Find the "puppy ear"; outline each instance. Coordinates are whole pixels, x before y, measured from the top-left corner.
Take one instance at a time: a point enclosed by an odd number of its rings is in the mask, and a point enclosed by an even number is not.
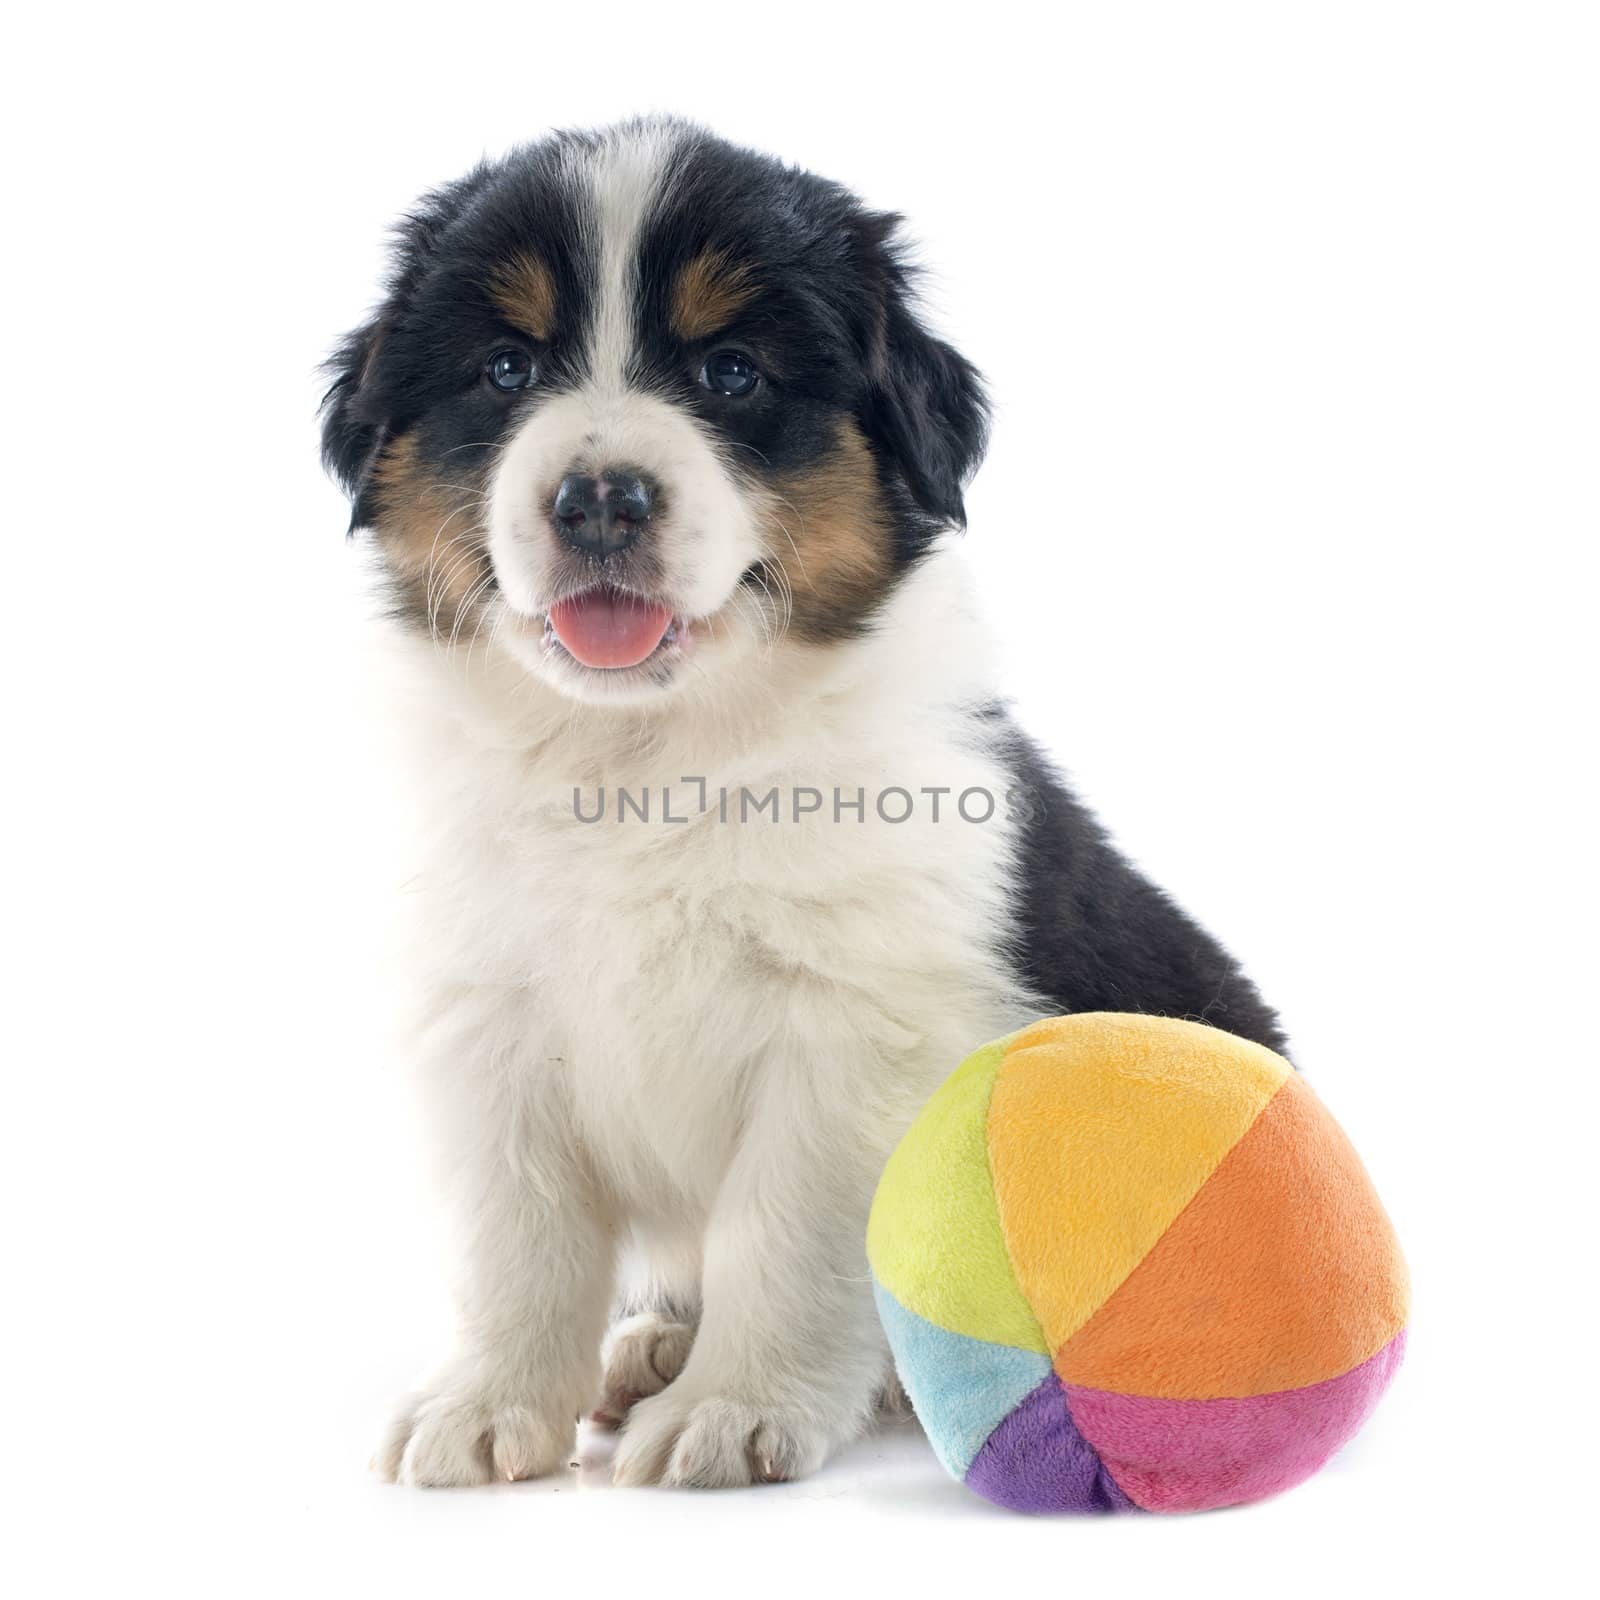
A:
[[[453,224],[492,176],[488,163],[482,163],[466,176],[424,196],[395,230],[391,266],[384,303],[372,318],[342,341],[323,368],[332,380],[321,404],[322,459],[326,468],[341,483],[352,501],[351,531],[371,524],[376,513],[371,494],[372,471],[389,434],[390,419],[376,379],[386,344]]]
[[[860,418],[868,436],[901,473],[914,500],[923,510],[948,523],[965,527],[964,488],[982,458],[988,435],[989,406],[981,377],[974,366],[948,344],[930,335],[921,325],[911,305],[908,269],[890,239],[899,218],[876,215],[865,218],[868,249],[881,296],[868,338],[869,386]]]
[[[337,479],[350,498],[352,510],[349,532],[371,524],[374,512],[369,493],[373,469],[388,431],[374,407],[371,379],[387,328],[387,310],[345,337],[323,369],[333,378],[321,404],[322,461],[326,470]]]

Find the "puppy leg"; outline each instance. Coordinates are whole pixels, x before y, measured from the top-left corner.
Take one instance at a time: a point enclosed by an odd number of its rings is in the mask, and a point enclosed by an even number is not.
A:
[[[819,1056],[800,1049],[787,1059],[759,1065],[760,1088],[747,1131],[714,1205],[706,1237],[702,1322],[681,1376],[661,1393],[637,1403],[628,1420],[613,1470],[617,1483],[717,1487],[804,1476],[868,1424],[885,1374],[887,1353],[874,1308],[864,1256],[865,1223],[873,1185],[895,1135],[882,1125],[882,1106],[867,1109],[850,1090],[851,1074],[818,1069]]]
[[[459,1288],[462,1338],[458,1353],[425,1389],[400,1406],[380,1447],[375,1465],[389,1479],[420,1485],[463,1485],[543,1475],[564,1460],[574,1443],[577,1418],[597,1389],[599,1348],[614,1274],[614,1244],[599,1195],[576,1159],[560,1084],[547,1061],[531,1053],[473,1055],[473,1047],[507,1036],[505,1017],[492,1017],[492,1028],[447,1027],[433,1093],[433,1128],[440,1140],[444,1174],[461,1226],[464,1268]]]
[[[604,1427],[619,1428],[635,1404],[658,1393],[679,1376],[687,1361],[696,1332],[694,1321],[681,1320],[671,1310],[639,1312],[617,1323],[609,1334],[603,1354],[602,1398],[591,1419]]]
[[[688,1240],[635,1222],[633,1242],[624,1269],[626,1287],[620,1299],[602,1354],[603,1371],[601,1400],[591,1419],[605,1427],[619,1427],[634,1404],[655,1394],[678,1377],[686,1363],[698,1323],[700,1259],[698,1239]]]

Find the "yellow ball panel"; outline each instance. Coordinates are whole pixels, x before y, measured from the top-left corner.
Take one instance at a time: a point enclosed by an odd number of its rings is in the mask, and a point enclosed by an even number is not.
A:
[[[874,1201],[867,1232],[867,1254],[876,1279],[906,1308],[947,1331],[1050,1356],[1038,1323],[1019,1290],[1001,1233],[987,1151],[986,1126],[989,1101],[1008,1041],[1002,1039],[972,1054],[931,1099],[888,1161]]]

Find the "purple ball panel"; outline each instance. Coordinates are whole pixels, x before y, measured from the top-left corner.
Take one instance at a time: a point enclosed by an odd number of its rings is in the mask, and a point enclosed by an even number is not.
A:
[[[1053,1372],[995,1427],[968,1470],[964,1482],[988,1499],[1007,1508],[1028,1512],[1108,1513],[1137,1509],[1116,1483],[1093,1448],[1082,1437],[1072,1419],[1061,1381]]]

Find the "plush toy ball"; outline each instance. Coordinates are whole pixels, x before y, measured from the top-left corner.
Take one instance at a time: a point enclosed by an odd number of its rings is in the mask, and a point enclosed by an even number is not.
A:
[[[1200,1023],[1105,1012],[1046,1020],[975,1052],[931,1099],[888,1162],[871,1211],[867,1246],[881,1315],[905,1390],[946,1469],[991,1500],[1022,1511],[1195,1511],[1259,1499],[1305,1480],[1358,1431],[1402,1360],[1408,1278],[1391,1226],[1351,1145],[1305,1081],[1276,1053]]]

